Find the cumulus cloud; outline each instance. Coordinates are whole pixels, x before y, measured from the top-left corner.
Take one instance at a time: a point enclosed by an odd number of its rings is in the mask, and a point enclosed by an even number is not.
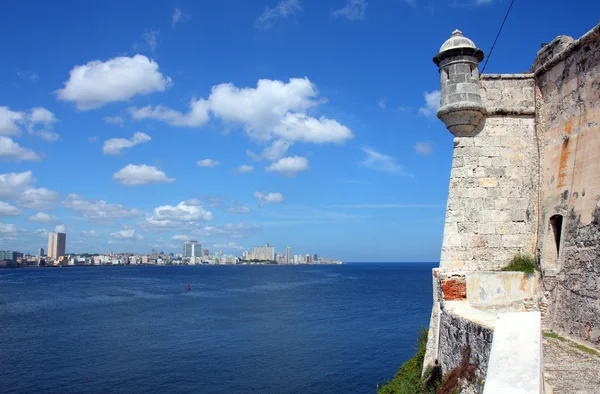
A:
[[[239,173],[239,174],[252,172],[254,171],[254,167],[250,165],[245,164],[238,167],[235,170],[234,168],[234,173]]]
[[[146,95],[158,91],[163,91],[172,84],[171,78],[163,76],[159,69],[158,63],[140,54],[130,57],[117,57],[103,62],[99,60],[91,61],[84,65],[75,66],[70,72],[70,77],[65,83],[64,88],[58,90],[57,95],[60,100],[73,102],[78,110],[87,110],[99,108],[108,103],[126,101],[137,95]]]
[[[0,234],[2,235],[6,235],[10,236],[12,235],[16,235],[18,231],[15,225],[13,224],[9,224],[0,222]]]
[[[0,198],[13,201],[18,207],[42,210],[52,209],[56,201],[59,197],[59,194],[45,188],[35,188],[30,185],[36,181],[30,170],[22,173],[12,173],[0,174]]]
[[[0,216],[16,216],[20,214],[21,214],[21,210],[13,206],[8,203],[0,201]]]
[[[174,182],[176,179],[167,177],[165,173],[153,166],[149,166],[144,164],[140,165],[129,164],[115,173],[112,178],[117,180],[120,183],[124,185],[133,186],[151,183],[165,183]]]
[[[260,205],[275,203],[280,203],[284,201],[284,198],[282,194],[278,192],[271,192],[267,193],[261,192],[256,191],[253,196],[258,200]]]
[[[249,150],[246,151],[247,155],[255,160],[259,160],[264,159],[271,161],[276,160],[284,156],[287,151],[292,144],[290,141],[280,140],[275,140],[271,145],[264,149],[262,153],[258,155],[253,152]]]
[[[52,126],[57,120],[52,112],[42,107],[35,107],[27,111],[14,111],[5,106],[0,106],[0,134],[9,135],[20,135],[23,127],[25,127],[31,135],[35,135],[47,141],[55,141],[59,138],[58,134],[51,131]]]
[[[368,3],[366,0],[349,0],[346,6],[343,8],[336,10],[332,12],[333,17],[344,17],[351,21],[357,20],[361,20],[365,19],[366,15],[366,10]]]
[[[120,154],[122,149],[130,148],[142,143],[148,142],[152,139],[150,136],[142,132],[135,132],[131,139],[117,138],[106,140],[103,145],[103,153],[106,155],[116,155]]]
[[[352,131],[335,120],[324,117],[315,118],[307,115],[305,111],[321,103],[317,98],[318,92],[315,86],[306,78],[292,78],[287,83],[275,80],[262,79],[258,81],[256,88],[239,88],[230,83],[214,86],[207,100],[192,100],[189,113],[184,114],[163,106],[136,108],[129,108],[133,120],[152,119],[160,120],[174,126],[200,127],[208,121],[211,113],[217,118],[226,123],[240,125],[251,138],[259,141],[282,140],[286,142],[333,143],[341,143],[353,137]],[[282,142],[274,150],[279,152],[286,143]]]
[[[234,242],[228,242],[224,244],[215,244],[211,245],[215,248],[220,249],[228,249],[241,250],[245,250],[246,248]]]
[[[433,151],[433,144],[430,142],[417,142],[414,147],[415,153],[422,155],[426,157],[431,155]]]
[[[216,161],[212,159],[206,158],[208,159],[205,159],[197,161],[197,166],[200,167],[209,167],[207,168],[218,166],[216,165],[222,164],[218,161]]]
[[[397,162],[396,158],[379,152],[371,148],[367,147],[362,147],[363,152],[367,153],[367,158],[361,162],[361,165],[367,168],[379,171],[411,177],[412,175],[408,174],[405,168]]]
[[[185,202],[181,202],[176,206],[166,205],[157,207],[153,211],[152,219],[157,220],[186,221],[196,221],[201,220],[206,221],[210,221],[213,217],[211,212],[204,210],[200,205],[189,205]]]
[[[66,233],[67,231],[67,227],[64,225],[56,225],[54,231],[57,232],[62,233]]]
[[[197,228],[196,221],[210,221],[213,217],[211,212],[205,210],[199,205],[192,205],[187,202],[181,202],[176,206],[168,205],[160,206],[154,209],[151,216],[138,224],[141,228],[147,231],[169,231],[174,230],[189,231]]]
[[[56,218],[52,216],[42,212],[37,212],[37,213],[27,218],[27,220],[42,223],[49,223],[55,220]]]
[[[127,230],[116,231],[118,232],[111,233],[111,236],[115,238],[133,240],[142,240],[143,236],[135,233],[135,229],[125,229]]]
[[[176,241],[188,241],[192,239],[191,237],[184,235],[175,235],[171,237],[171,240]]]
[[[440,91],[435,90],[431,92],[425,92],[424,94],[425,102],[425,106],[419,108],[419,113],[425,116],[431,116],[435,115],[440,106]]]
[[[289,176],[293,176],[300,172],[308,170],[308,160],[304,157],[295,156],[283,158],[269,165],[265,170],[267,172],[277,172],[283,175]]]
[[[266,29],[270,28],[277,20],[290,18],[301,12],[302,12],[302,5],[300,0],[282,0],[273,8],[266,6],[264,12],[259,16],[255,22],[255,27]]]
[[[120,204],[110,204],[103,200],[87,200],[83,197],[77,194],[69,194],[61,204],[64,207],[82,215],[84,217],[90,220],[97,221],[110,221],[118,219],[126,219],[140,217],[144,215],[143,212],[135,208],[129,208]]]
[[[37,161],[41,159],[40,155],[30,149],[22,147],[16,142],[12,138],[4,136],[0,136],[0,160],[9,161]]]
[[[42,238],[46,238],[47,240],[48,234],[48,230],[44,229],[38,229],[34,231],[33,232],[34,235]]]

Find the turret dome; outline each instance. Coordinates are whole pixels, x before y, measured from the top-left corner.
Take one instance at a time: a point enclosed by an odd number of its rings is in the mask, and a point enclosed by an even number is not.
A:
[[[446,41],[444,43],[441,47],[439,53],[450,49],[459,48],[476,48],[474,42],[468,38],[463,36],[462,32],[457,29],[452,32],[452,36]]]

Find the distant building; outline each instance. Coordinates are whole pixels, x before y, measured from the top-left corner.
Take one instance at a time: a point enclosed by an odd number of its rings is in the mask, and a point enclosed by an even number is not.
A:
[[[314,262],[318,262],[319,260],[318,256],[319,255],[315,254],[314,253],[312,261]]]
[[[254,248],[252,253],[251,254],[250,259],[257,260],[267,260],[274,261],[275,259],[275,248],[267,243],[266,242],[265,246],[256,247]]]
[[[290,257],[291,251],[290,247],[286,247],[285,262],[286,264],[290,264]]]
[[[45,254],[44,248],[39,248],[38,253],[38,257],[44,256]]]
[[[52,232],[48,234],[48,257],[55,260],[62,256],[64,256],[66,251],[66,233]]]
[[[203,256],[208,257],[210,254],[210,250],[208,249],[204,249],[203,252]]]
[[[285,256],[282,254],[278,253],[277,255],[276,253],[276,262],[279,264],[285,264],[286,260]]]
[[[195,241],[189,241],[184,243],[183,257],[202,257],[202,251],[201,244]]]
[[[16,267],[17,265],[17,259],[18,253],[15,251],[0,251],[0,267]]]
[[[306,264],[311,264],[312,260],[312,258],[310,254],[306,254]]]

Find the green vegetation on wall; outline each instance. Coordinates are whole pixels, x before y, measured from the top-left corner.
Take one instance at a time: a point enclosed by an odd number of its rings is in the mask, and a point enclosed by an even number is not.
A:
[[[534,257],[530,255],[517,254],[506,267],[503,268],[502,271],[517,271],[526,273],[529,276],[533,275],[537,267],[536,262]]]

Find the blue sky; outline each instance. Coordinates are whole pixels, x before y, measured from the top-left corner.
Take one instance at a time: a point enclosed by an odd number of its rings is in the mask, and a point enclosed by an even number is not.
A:
[[[196,239],[211,249],[235,254],[268,241],[280,252],[289,245],[294,253],[314,253],[348,261],[438,261],[452,152],[452,136],[436,118],[438,79],[432,57],[456,27],[487,53],[508,6],[508,0],[421,1],[417,0],[259,0],[245,1],[223,0],[214,2],[118,1],[10,1],[2,3],[0,17],[3,57],[0,67],[0,248],[32,253],[47,244],[47,232],[55,229],[67,231],[67,252],[149,252],[152,248],[180,253],[184,239]],[[542,8],[532,2],[517,0],[485,72],[490,73],[527,72],[541,44],[561,34],[579,37],[598,23],[600,3],[586,0],[566,13],[560,1],[546,1]]]

